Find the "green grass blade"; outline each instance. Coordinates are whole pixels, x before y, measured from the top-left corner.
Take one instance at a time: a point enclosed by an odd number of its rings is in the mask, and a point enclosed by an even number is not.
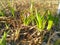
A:
[[[24,21],[23,21],[25,26],[28,26],[30,24],[31,20],[30,21],[30,16],[26,17],[28,16],[24,17]]]
[[[36,23],[38,28],[41,29],[42,27],[42,19],[41,15],[37,12],[37,8],[36,11],[36,18],[37,22]]]
[[[12,14],[13,18],[15,15],[14,16],[15,11],[14,8],[11,7],[10,10]]]
[[[47,14],[48,12],[48,17],[47,15],[48,19],[48,23],[47,30],[50,30],[52,27],[54,23],[53,19],[55,18],[51,15],[51,14],[49,10],[48,10]]]
[[[53,21],[51,20],[49,20],[48,23],[47,30],[50,30],[51,29],[53,25]]]
[[[5,31],[4,34],[2,38],[1,40],[0,38],[0,45],[6,45],[6,41],[7,33]]]

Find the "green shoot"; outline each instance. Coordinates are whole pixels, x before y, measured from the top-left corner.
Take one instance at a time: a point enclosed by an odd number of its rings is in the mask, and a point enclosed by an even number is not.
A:
[[[33,4],[32,0],[31,1],[30,12],[29,17],[27,14],[24,18],[24,25],[26,25],[26,26],[30,24],[32,21],[32,26],[34,22],[35,21],[33,21],[35,17],[33,14]]]
[[[38,14],[37,9],[36,11],[36,23],[39,29],[40,28],[41,29],[42,28],[42,24],[41,15]]]
[[[51,14],[49,10],[48,10],[47,14],[48,12],[48,17],[47,15],[48,19],[48,23],[47,30],[50,30],[52,27],[54,23],[53,18],[54,18]]]
[[[34,21],[35,17],[33,11],[34,8],[33,7],[34,4],[32,0],[31,1],[30,11],[30,15],[31,19],[30,17],[32,24],[33,25],[34,25]]]
[[[7,30],[9,27],[6,22],[5,25]]]
[[[53,21],[51,20],[49,20],[48,23],[47,30],[50,30],[51,29],[53,25]]]
[[[36,11],[36,24],[40,32],[41,31],[45,28],[46,23],[46,19],[45,19],[44,15],[40,15],[37,11],[37,8]]]
[[[15,15],[14,16],[15,11],[14,8],[11,7],[10,10],[12,14],[13,18]]]
[[[24,21],[23,21],[25,26],[28,26],[30,23],[31,22],[30,17],[26,17],[28,16],[24,17]]]
[[[7,33],[5,31],[4,34],[2,38],[1,40],[0,38],[0,45],[6,45],[6,41]]]

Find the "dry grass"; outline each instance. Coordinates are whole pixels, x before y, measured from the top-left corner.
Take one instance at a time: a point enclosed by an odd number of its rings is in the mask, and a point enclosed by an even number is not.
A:
[[[24,1],[24,0],[12,0],[12,1],[10,1],[11,6],[9,7],[7,2],[8,0],[4,1],[4,0],[0,0],[0,4],[2,5],[0,6],[0,10],[4,12],[4,16],[0,16],[0,21],[1,23],[0,23],[0,31],[1,33],[0,34],[1,36],[0,37],[2,36],[4,32],[6,31],[6,32],[10,30],[10,32],[8,33],[6,41],[7,40],[7,43],[8,43],[7,45],[10,43],[11,45],[39,45],[42,44],[42,42],[44,41],[44,38],[46,34],[48,34],[47,36],[49,36],[49,34],[48,33],[50,33],[50,31],[47,30],[47,29],[44,28],[44,30],[40,32],[38,30],[36,25],[36,22],[34,22],[34,25],[31,24],[31,25],[30,24],[26,26],[26,25],[23,25],[24,21],[23,21],[24,17],[26,17],[26,15],[29,16],[31,14],[32,15],[31,10],[30,10],[30,4],[31,4],[30,0],[26,0]],[[39,2],[39,0],[36,1],[36,0],[34,0],[34,5],[33,5],[33,9],[32,10],[34,10],[32,11],[34,16],[35,16],[35,8],[37,8],[37,11],[42,15],[45,13],[46,10],[50,10],[52,14],[55,15],[56,14],[57,6],[59,6],[57,4],[45,3],[41,1]],[[10,8],[14,8],[12,9],[12,13],[11,13]],[[54,31],[51,31],[51,32],[54,32]],[[34,17],[30,18],[31,19]],[[31,21],[30,23],[32,23]],[[12,15],[14,15],[12,16]],[[3,27],[1,28],[1,27]],[[54,28],[52,27],[52,28]],[[14,9],[14,10],[13,10]],[[13,14],[14,13],[14,14]],[[28,15],[29,14],[29,15]],[[23,16],[22,16],[23,15]],[[35,18],[34,18],[35,19]],[[28,21],[28,20],[27,21]],[[34,20],[35,21],[35,20]],[[48,38],[49,38],[49,37]]]

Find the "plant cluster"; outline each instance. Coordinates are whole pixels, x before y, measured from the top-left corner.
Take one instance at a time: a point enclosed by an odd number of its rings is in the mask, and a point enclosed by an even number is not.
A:
[[[55,24],[58,22],[58,18],[53,16],[49,10],[46,11],[44,15],[41,15],[36,8],[33,10],[33,2],[32,2],[29,10],[30,12],[30,14],[28,15],[23,15],[23,25],[26,26],[30,26],[28,25],[32,24],[31,27],[32,25],[36,26],[38,31],[41,31],[46,30],[50,31],[54,25]],[[5,31],[3,36],[1,40],[0,38],[0,45],[6,45],[6,41],[7,33]],[[13,19],[15,15],[15,11],[13,7],[12,9],[10,2],[8,2],[8,6],[10,10],[10,12],[12,13]],[[5,16],[3,11],[0,10],[0,16]],[[9,27],[5,22],[6,28],[7,30]],[[34,11],[35,11],[35,12],[34,13]]]
[[[36,8],[34,9],[35,13],[33,11],[33,3],[31,3],[30,12],[29,16],[25,15],[27,16],[25,17],[23,22],[25,26],[26,24],[28,26],[30,24],[34,22],[35,26],[36,25],[39,31],[41,31],[45,29],[47,30],[51,30],[51,29],[55,23],[56,24],[58,22],[58,18],[53,16],[49,10],[46,10],[45,14],[43,15],[42,15],[38,12]],[[32,21],[33,21],[33,22],[32,22]]]

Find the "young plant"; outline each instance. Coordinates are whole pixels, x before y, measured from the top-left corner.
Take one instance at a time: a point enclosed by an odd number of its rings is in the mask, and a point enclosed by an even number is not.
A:
[[[29,15],[25,15],[24,20],[24,25],[26,25],[26,26],[30,24],[31,22],[33,26],[34,24],[33,25],[35,16],[33,14],[33,2],[31,0],[30,12],[30,14]]]
[[[0,45],[6,45],[6,40],[7,34],[8,33],[4,32],[4,36],[3,34],[2,39],[0,39]]]
[[[7,30],[9,27],[6,22],[5,25]]]
[[[39,31],[42,31],[45,27],[46,23],[46,19],[45,19],[44,15],[40,15],[37,11],[37,8],[36,11],[36,24],[38,28]]]
[[[30,24],[31,20],[30,21],[30,16],[27,17],[27,15],[25,16],[23,21],[25,26],[28,26]]]
[[[30,16],[32,18],[30,18],[33,26],[34,24],[34,20],[35,18],[34,14],[33,10],[34,12],[33,8],[34,10],[33,6],[34,4],[32,0],[31,1],[30,12]]]
[[[27,26],[34,20],[35,16],[31,15],[27,16],[29,15],[26,15],[22,18],[24,18],[23,22],[25,26]]]
[[[48,19],[48,23],[47,30],[50,30],[54,24],[54,20],[53,22],[54,18],[51,14],[49,10],[48,10],[47,14],[48,12],[48,17],[47,15]]]
[[[12,14],[13,18],[15,15],[14,16],[15,11],[14,8],[11,7],[10,10]]]

